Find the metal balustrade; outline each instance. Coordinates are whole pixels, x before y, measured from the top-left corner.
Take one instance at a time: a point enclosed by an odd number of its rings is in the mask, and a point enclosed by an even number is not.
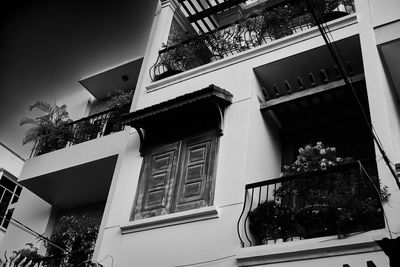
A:
[[[260,4],[260,8],[244,18],[203,34],[192,36],[188,36],[176,38],[179,42],[166,45],[159,52],[158,59],[150,69],[150,76],[153,82],[194,68],[259,46],[271,43],[279,39],[308,29],[317,25],[311,15],[307,10],[307,6],[304,0],[290,1],[286,0],[272,6],[268,6],[264,7]],[[322,22],[327,22],[335,19],[355,12],[354,1],[350,0],[325,0],[323,1],[316,1],[317,5],[316,8]]]
[[[36,142],[32,150],[31,157],[43,154],[63,148],[98,138],[115,132],[121,131],[123,127],[122,121],[120,117],[120,113],[113,110],[109,110],[102,112],[83,118],[60,127],[63,133],[58,136],[43,136],[40,140]]]
[[[242,247],[283,242],[333,235],[341,237],[353,232],[365,231],[384,227],[384,223],[380,198],[379,182],[376,176],[375,163],[358,161],[331,167],[324,171],[320,170],[267,180],[246,185],[243,208],[237,223],[237,231]],[[256,215],[254,211],[260,206],[264,209]]]

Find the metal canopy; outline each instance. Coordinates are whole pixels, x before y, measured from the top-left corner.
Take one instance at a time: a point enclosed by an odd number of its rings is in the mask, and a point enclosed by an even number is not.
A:
[[[200,33],[211,31],[219,27],[218,23],[216,21],[214,16],[218,13],[225,11],[237,6],[247,1],[248,0],[178,0],[181,5],[181,9],[184,14],[195,28]]]
[[[143,157],[145,145],[149,144],[149,140],[154,143],[160,133],[165,138],[169,136],[172,138],[176,138],[181,135],[186,135],[189,133],[196,133],[205,129],[213,129],[218,131],[222,135],[224,119],[224,108],[232,103],[232,94],[229,92],[214,85],[209,85],[208,87],[186,94],[177,97],[131,113],[127,115],[123,118],[124,124],[128,124],[136,129],[139,135],[140,141],[140,152]]]

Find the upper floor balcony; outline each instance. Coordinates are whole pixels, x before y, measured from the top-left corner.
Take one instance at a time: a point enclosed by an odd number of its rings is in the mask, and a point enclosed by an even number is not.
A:
[[[182,3],[181,9],[191,26],[181,26],[176,19],[173,20],[167,43],[160,50],[157,60],[150,69],[150,76],[153,82],[209,63],[261,46],[271,44],[279,39],[316,27],[317,23],[310,12],[310,8],[314,10],[319,23],[324,23],[355,13],[354,1],[350,0],[335,0],[311,1],[311,6],[304,0],[288,1],[259,1],[255,4],[245,4],[252,1],[228,1],[212,3],[208,0],[206,5],[202,1],[193,0],[189,1],[178,1]]]
[[[62,126],[56,131],[43,136],[40,140],[36,142],[31,153],[31,157],[40,155],[84,142],[104,136],[108,135],[115,132],[121,131],[123,127],[119,112],[112,110],[108,110],[90,116],[79,119],[64,126]]]

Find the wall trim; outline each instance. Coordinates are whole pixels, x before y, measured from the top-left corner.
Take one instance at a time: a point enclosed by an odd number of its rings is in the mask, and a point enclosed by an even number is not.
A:
[[[318,240],[321,242],[310,242],[313,240],[303,240],[307,242],[298,241],[286,243],[282,243],[274,245],[264,245],[252,247],[249,247],[241,249],[236,258],[238,266],[254,266],[288,262],[308,260],[322,258],[357,254],[375,252],[381,251],[381,249],[374,240],[374,238],[368,237],[354,240],[350,237],[346,239],[337,239],[335,240]]]
[[[164,227],[192,222],[213,219],[219,217],[219,210],[214,206],[192,210],[180,212],[171,214],[153,217],[130,222],[126,224],[120,226],[121,234],[125,234],[143,231]]]

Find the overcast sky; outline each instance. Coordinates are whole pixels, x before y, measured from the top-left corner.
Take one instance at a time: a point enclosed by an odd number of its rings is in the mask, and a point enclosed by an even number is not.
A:
[[[145,44],[139,40],[147,37],[158,0],[127,0],[109,1],[87,0],[33,0],[27,1],[7,0],[2,2],[0,14],[0,86],[1,90],[0,107],[0,141],[25,158],[29,156],[30,146],[22,146],[22,141],[26,127],[19,127],[19,122],[22,117],[35,115],[27,112],[27,107],[38,100],[53,102],[68,95],[82,93],[85,89],[77,82],[80,78],[144,54]],[[150,18],[146,21],[142,18]]]

